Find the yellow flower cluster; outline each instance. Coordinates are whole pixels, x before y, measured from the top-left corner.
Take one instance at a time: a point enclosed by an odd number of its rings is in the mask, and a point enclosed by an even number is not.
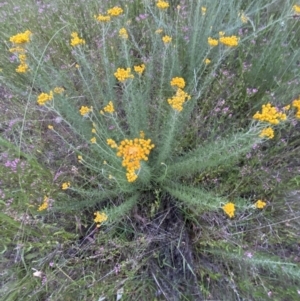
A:
[[[211,60],[207,58],[204,60],[205,65],[206,64],[207,65],[211,63]]]
[[[10,42],[11,42],[17,45],[17,46],[10,49],[9,51],[13,53],[17,53],[20,64],[15,70],[16,72],[21,73],[26,73],[29,69],[29,67],[26,60],[27,60],[26,51],[23,47],[23,45],[30,41],[30,37],[32,33],[28,30],[26,31],[18,34],[14,36],[10,37]]]
[[[128,39],[128,34],[126,29],[125,28],[121,28],[119,31],[119,36],[124,39]]]
[[[169,7],[169,3],[165,1],[158,0],[156,4],[156,6],[160,9],[167,9]]]
[[[170,104],[172,108],[180,112],[181,110],[182,112],[184,102],[187,100],[185,99],[190,100],[191,98],[192,97],[188,94],[183,90],[182,90],[185,86],[185,82],[183,78],[181,77],[175,77],[170,81],[170,85],[177,88],[176,93],[172,98],[170,98],[167,100],[169,104]]]
[[[123,9],[120,7],[116,6],[112,8],[107,10],[107,14],[111,16],[117,16],[123,13]]]
[[[260,134],[259,137],[263,138],[265,137],[269,139],[270,139],[274,138],[274,130],[270,127],[266,127],[268,128],[263,129]]]
[[[109,15],[103,15],[99,14],[98,16],[94,15],[94,17],[97,21],[102,22],[109,22],[111,18]]]
[[[37,97],[37,102],[39,105],[43,105],[47,102],[52,100],[53,98],[53,92],[51,91],[48,93],[50,94],[44,93],[39,94],[38,99]]]
[[[292,102],[292,106],[296,108],[297,110],[296,114],[296,118],[299,118],[300,120],[300,99],[297,99]]]
[[[217,39],[214,39],[210,37],[208,37],[208,44],[212,47],[217,46],[219,42],[218,41]]]
[[[142,138],[143,136],[142,134],[140,138],[136,138],[132,140],[124,139],[126,140],[121,141],[120,145],[118,146],[115,141],[111,139],[107,139],[107,144],[113,148],[117,148],[117,156],[123,158],[122,162],[122,166],[126,168],[127,172],[126,175],[128,182],[133,182],[138,178],[136,171],[140,169],[140,161],[142,160],[147,161],[151,150],[155,147],[153,143],[152,145],[150,139],[146,140]]]
[[[263,200],[259,200],[255,203],[255,207],[259,209],[263,209],[266,205],[266,202],[262,201]]]
[[[300,14],[300,5],[294,5],[293,8],[295,12],[295,13]]]
[[[96,144],[96,137],[92,137],[90,140],[90,141],[92,144]]]
[[[101,223],[105,222],[108,218],[108,216],[103,212],[98,212],[98,211],[94,213],[95,216],[94,221],[97,225],[97,227],[100,227]]]
[[[62,87],[55,87],[53,90],[54,93],[58,94],[62,94],[63,93],[65,89]]]
[[[222,208],[227,215],[231,218],[234,217],[235,209],[235,205],[233,203],[229,202],[230,203],[225,204]]]
[[[90,112],[92,111],[92,107],[90,108],[86,106],[81,106],[80,110],[79,111],[82,116],[84,116]]]
[[[61,190],[67,190],[71,185],[71,183],[69,182],[65,182],[63,183],[61,188],[63,189]]]
[[[234,35],[230,36],[226,36],[228,37],[222,36],[219,38],[220,43],[221,43],[229,47],[233,47],[238,46],[239,38],[237,36]]]
[[[185,82],[183,78],[181,77],[174,77],[170,82],[171,86],[175,86],[175,87],[183,89],[185,86]]]
[[[43,203],[39,206],[38,211],[42,211],[47,209],[49,205],[49,198],[46,196],[44,196],[44,198]]]
[[[201,7],[201,11],[203,16],[206,14],[207,8],[205,7]]]
[[[11,37],[10,38],[10,42],[14,43],[15,44],[24,44],[30,41],[30,38],[32,34],[29,30],[24,31],[26,32],[20,33],[19,33]]]
[[[162,37],[162,41],[166,44],[171,43],[172,39],[173,38],[167,35],[166,35]]]
[[[145,68],[145,64],[141,64],[141,65],[134,66],[134,71],[140,75],[144,72]]]
[[[74,32],[71,35],[72,39],[71,37],[71,43],[70,41],[71,46],[75,47],[76,46],[83,44],[85,44],[85,40],[80,38],[79,39],[78,33]]]
[[[115,71],[114,75],[119,81],[123,82],[130,78],[134,78],[133,74],[131,74],[131,68],[123,69],[125,68],[118,68],[116,72]]]
[[[241,11],[238,16],[239,16],[242,22],[243,23],[247,23],[248,22],[248,18],[243,11]]]
[[[111,113],[112,113],[116,110],[114,110],[114,106],[111,100],[103,109],[103,110],[100,111],[101,114],[104,114],[104,112]]]
[[[275,125],[279,124],[280,121],[284,121],[287,118],[285,113],[278,112],[278,110],[269,103],[267,104],[262,106],[262,113],[257,112],[253,117],[255,119],[261,121],[267,122]]]

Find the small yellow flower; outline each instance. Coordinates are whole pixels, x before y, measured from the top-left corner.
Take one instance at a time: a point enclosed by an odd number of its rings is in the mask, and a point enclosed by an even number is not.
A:
[[[53,130],[54,127],[52,125],[48,125],[48,129]]]
[[[94,15],[94,17],[97,21],[102,22],[109,22],[111,18],[109,15],[103,15],[99,14],[98,16]]]
[[[296,108],[297,110],[296,114],[296,118],[300,119],[300,98],[298,99],[296,99],[292,102],[292,106]]]
[[[14,43],[15,44],[24,44],[30,41],[30,38],[32,34],[29,30],[24,31],[26,32],[20,33],[11,37],[10,38],[10,42]]]
[[[219,45],[218,44],[218,40],[216,39],[214,39],[210,37],[208,37],[208,44],[212,47]]]
[[[119,31],[119,36],[124,39],[128,39],[128,34],[126,29],[125,28],[121,28]]]
[[[78,155],[77,158],[80,164],[81,162],[82,164],[83,157],[80,155]]]
[[[183,78],[181,77],[175,77],[170,81],[170,85],[172,86],[176,86],[175,87],[183,89],[185,86],[185,82]]]
[[[219,33],[219,37],[224,37],[225,36],[225,32],[224,31],[220,31]]]
[[[92,128],[91,132],[94,133],[96,133],[96,129],[94,128]]]
[[[205,65],[206,64],[207,65],[211,63],[211,60],[207,58],[204,60]]]
[[[131,68],[123,69],[125,68],[118,68],[116,72],[115,71],[114,75],[119,81],[123,82],[127,80],[127,79],[134,78],[133,74],[131,74]]]
[[[117,16],[123,13],[123,9],[120,7],[116,6],[110,9],[108,9],[107,14],[111,16]]]
[[[92,144],[95,144],[96,142],[96,137],[92,137],[90,140]]]
[[[141,75],[144,71],[145,69],[145,64],[141,64],[141,65],[134,66],[134,71]]]
[[[259,137],[263,138],[265,137],[269,139],[275,138],[274,137],[274,130],[270,127],[263,129],[260,134]]]
[[[27,72],[29,68],[27,64],[25,63],[20,64],[15,70],[17,73],[25,73]]]
[[[154,32],[157,34],[159,34],[163,32],[163,30],[162,29],[158,29]]]
[[[49,204],[49,198],[46,196],[44,196],[44,198],[43,203],[39,206],[38,211],[42,211],[48,208]]]
[[[112,148],[117,148],[118,146],[114,140],[112,139],[107,139],[107,144]],[[104,164],[107,164],[106,160],[105,162],[104,160]]]
[[[82,106],[80,110],[79,111],[82,116],[84,116],[88,114],[88,113],[92,111],[92,107],[90,108],[86,106]]]
[[[37,102],[39,105],[43,105],[47,102],[52,100],[53,98],[53,92],[51,91],[48,93],[50,94],[44,93],[39,94],[38,99],[37,97]]]
[[[220,42],[225,45],[229,47],[233,47],[238,46],[239,40],[239,38],[238,37],[233,35],[234,36],[229,36],[227,37],[223,36],[219,38]]]
[[[206,14],[207,8],[205,7],[201,7],[201,11],[203,16]]]
[[[243,24],[244,22],[244,24],[248,22],[248,18],[243,11],[241,11],[238,16],[239,16],[242,22]]]
[[[156,6],[160,9],[167,9],[169,7],[169,3],[165,1],[159,0],[158,2],[157,0]]]
[[[183,109],[183,104],[185,103],[186,99],[189,100],[191,99],[191,96],[182,90],[183,89],[178,88],[176,92],[175,96],[172,97],[167,100],[170,106],[175,110],[179,112],[181,112]]]
[[[104,222],[108,219],[108,217],[104,212],[100,212],[98,211],[94,213],[95,216],[94,221],[97,225],[97,227],[100,227],[100,224]]]
[[[166,35],[162,37],[162,41],[166,44],[171,43],[172,39],[173,38],[167,35]]]
[[[71,46],[75,47],[76,46],[80,45],[85,44],[85,40],[80,38],[79,39],[78,33],[74,32],[71,35],[72,39],[71,37],[71,43],[70,41]]]
[[[58,94],[62,94],[64,92],[64,88],[62,87],[55,87],[53,90],[54,93]]]
[[[295,13],[300,14],[300,5],[294,5],[293,8],[295,12]]]
[[[288,111],[290,109],[291,105],[287,105],[283,107],[284,112],[285,111]]]
[[[269,103],[265,104],[267,105],[262,105],[262,113],[258,112],[257,111],[255,115],[254,113],[253,119],[255,119],[261,121],[270,123],[275,125],[279,124],[280,121],[283,121],[287,119],[287,117],[285,113],[280,112],[273,106]]]
[[[100,111],[101,114],[104,114],[104,112],[110,113],[114,113],[115,109],[114,110],[114,106],[111,100],[103,109],[103,110]]]
[[[71,184],[69,183],[71,182],[65,182],[63,183],[61,188],[63,189],[61,190],[65,190],[69,188]]]
[[[75,66],[77,69],[81,67],[80,66],[79,64],[75,64]]]
[[[259,200],[255,203],[255,207],[259,209],[263,209],[266,205],[266,202],[262,201],[263,200]]]
[[[227,215],[231,218],[234,217],[235,209],[235,205],[233,203],[229,202],[230,203],[225,204],[222,208]]]

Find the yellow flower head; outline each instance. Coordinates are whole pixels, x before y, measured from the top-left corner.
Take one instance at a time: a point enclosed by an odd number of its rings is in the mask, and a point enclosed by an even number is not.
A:
[[[14,70],[18,73],[25,73],[29,70],[29,66],[25,63],[22,63]]]
[[[203,16],[206,14],[207,8],[205,7],[201,7],[201,11]]]
[[[266,202],[262,201],[263,200],[259,200],[255,203],[255,207],[259,209],[263,209],[266,205]]]
[[[218,40],[216,39],[214,39],[210,37],[208,37],[208,44],[212,47],[219,45],[218,44]]]
[[[42,211],[47,209],[49,205],[49,198],[46,196],[44,196],[44,198],[43,203],[39,206],[38,211]]]
[[[113,113],[115,111],[114,106],[111,100],[104,108],[103,111],[109,113]]]
[[[61,188],[63,189],[61,190],[65,190],[69,188],[71,184],[69,183],[71,182],[65,182],[63,183]]]
[[[157,0],[156,6],[160,9],[167,9],[169,7],[169,3],[165,1],[159,0],[158,2]]]
[[[53,90],[54,93],[58,94],[62,94],[64,92],[64,88],[62,87],[55,87]]]
[[[269,139],[275,138],[274,137],[274,130],[270,127],[263,129],[260,134],[259,137],[263,138],[265,137]]]
[[[102,22],[109,22],[111,18],[109,15],[103,15],[99,14],[98,16],[94,15],[94,17],[97,21]]]
[[[185,86],[185,82],[183,78],[181,77],[175,77],[170,81],[170,85],[172,86],[176,86],[175,87],[183,89]]]
[[[137,178],[136,171],[140,169],[141,166],[140,163],[141,160],[147,161],[151,150],[155,147],[153,143],[152,145],[150,139],[146,140],[147,139],[141,138],[137,138],[130,140],[126,139],[121,142],[118,147],[114,140],[110,139],[107,140],[107,144],[113,148],[117,148],[117,156],[122,158],[122,166],[126,168],[127,172],[126,175],[128,182],[134,182]]]
[[[230,203],[225,204],[222,208],[227,215],[231,218],[234,217],[235,209],[235,205],[233,203],[229,202]]]
[[[204,60],[205,65],[206,64],[207,65],[211,63],[211,60],[207,58]]]
[[[253,117],[253,119],[255,119],[261,121],[270,123],[275,125],[279,124],[280,121],[282,121],[286,120],[287,117],[285,113],[280,112],[274,107],[269,103],[265,105],[262,105],[262,113],[257,112]]]
[[[179,112],[181,112],[183,108],[183,104],[184,104],[187,98],[187,100],[191,99],[191,96],[182,90],[183,89],[178,88],[176,92],[175,96],[167,100],[171,107],[175,110]]]
[[[300,14],[300,5],[294,5],[293,8],[294,12],[298,14]]]
[[[71,37],[71,43],[70,41],[71,46],[75,47],[76,46],[83,44],[85,44],[85,40],[80,38],[79,39],[78,33],[74,32],[71,35],[72,39]]]
[[[233,47],[238,46],[239,39],[238,37],[233,35],[234,36],[229,36],[227,37],[223,36],[219,38],[220,42],[225,45],[229,47]]]
[[[166,35],[162,37],[162,41],[166,44],[171,43],[172,39],[173,38],[167,35]]]
[[[79,111],[82,116],[84,116],[88,114],[88,113],[92,111],[92,107],[90,108],[86,106],[81,106],[80,110]]]
[[[98,211],[94,213],[95,216],[94,221],[97,225],[97,227],[100,227],[100,224],[104,222],[108,219],[108,216],[103,212],[98,212]]]
[[[53,98],[53,92],[51,91],[48,93],[50,94],[44,93],[39,94],[38,99],[37,97],[37,102],[39,105],[43,105],[47,102],[52,100]]]
[[[14,43],[15,44],[24,44],[30,41],[30,38],[32,34],[29,30],[26,30],[26,31],[22,33],[18,33],[18,34],[11,37],[10,38],[10,42]]]
[[[96,137],[92,137],[90,140],[92,144],[96,144]]]
[[[130,78],[134,78],[134,77],[131,73],[131,68],[123,69],[125,68],[118,68],[116,72],[115,71],[114,75],[119,81],[123,82]]]
[[[248,18],[243,11],[241,11],[238,16],[239,16],[242,22],[243,23],[247,23],[248,22]]]
[[[83,157],[80,155],[78,155],[77,158],[80,164],[81,162],[82,164]]]
[[[48,125],[48,129],[53,130],[55,128],[51,125]]]
[[[141,64],[141,65],[134,66],[134,71],[141,75],[144,71],[145,69],[145,64]]]
[[[119,36],[124,39],[128,39],[128,34],[126,29],[125,28],[121,28],[119,31]]]
[[[108,9],[107,14],[111,16],[117,16],[123,13],[123,9],[120,7],[116,6],[110,9]]]
[[[297,110],[296,114],[296,118],[299,118],[300,120],[300,97],[299,99],[295,99],[292,103],[292,106],[296,108]]]

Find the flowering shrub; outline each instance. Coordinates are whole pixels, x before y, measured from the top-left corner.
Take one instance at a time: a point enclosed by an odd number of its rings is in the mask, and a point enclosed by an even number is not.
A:
[[[299,189],[299,147],[300,87],[297,76],[299,51],[296,38],[300,34],[297,22],[298,5],[283,4],[279,7],[264,0],[252,1],[179,1],[120,1],[117,7],[114,1],[79,1],[68,7],[59,0],[48,5],[35,0],[35,9],[23,32],[15,34],[25,23],[19,23],[14,29],[8,19],[2,33],[0,68],[2,117],[0,147],[11,150],[15,146],[18,154],[12,161],[1,155],[1,171],[8,181],[20,185],[0,190],[0,200],[11,217],[19,215],[13,210],[26,210],[38,221],[42,221],[46,248],[32,260],[35,269],[44,269],[49,259],[53,264],[37,275],[56,275],[32,292],[33,284],[28,285],[18,281],[24,296],[34,296],[38,299],[82,298],[81,300],[115,298],[116,291],[114,285],[118,283],[118,295],[125,299],[148,300],[140,291],[149,292],[149,300],[164,297],[169,300],[234,299],[266,299],[266,290],[300,283],[298,265],[293,258],[283,260],[287,254],[296,254],[296,234],[299,205],[295,200],[288,201],[286,197]],[[47,176],[23,182],[24,167],[21,150],[30,154],[48,172]],[[19,240],[16,249],[26,268],[33,251],[37,254],[40,247],[35,241],[34,230],[29,230],[28,241]],[[149,279],[149,275],[154,279],[149,288],[143,290],[133,281]],[[18,240],[22,229],[18,224],[13,232],[13,242]],[[64,288],[57,289],[58,281],[67,275]],[[8,194],[19,190],[23,192],[22,196],[8,198]],[[121,271],[126,280],[125,289],[117,277]],[[10,105],[22,113],[9,121],[15,114]],[[274,299],[290,298],[281,292]],[[247,283],[256,283],[255,293]],[[283,271],[288,275],[286,280],[281,278]]]

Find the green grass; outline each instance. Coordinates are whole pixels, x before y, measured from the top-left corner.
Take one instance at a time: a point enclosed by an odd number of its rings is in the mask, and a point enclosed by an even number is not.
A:
[[[299,17],[293,9],[294,1],[204,1],[169,1],[170,7],[160,11],[153,1],[43,1],[17,0],[1,3],[0,82],[0,171],[1,277],[0,300],[117,300],[182,300],[298,300],[300,292],[299,258],[300,178],[299,149],[300,145],[299,120],[296,106],[284,111],[300,95],[299,76],[300,51],[297,42],[300,38]],[[121,141],[140,137],[140,131],[155,145],[135,173],[138,179],[129,183],[117,150],[107,144],[108,137],[120,145]],[[14,45],[9,38],[26,30],[32,31],[30,41],[24,46],[29,71],[23,74],[15,71],[20,63],[17,54],[9,51]],[[254,120],[252,116],[268,102],[287,115],[286,120],[274,125]],[[177,92],[169,83],[175,77],[183,77],[186,84],[183,89],[191,98],[185,100],[182,111],[177,111],[166,102]],[[220,31],[239,37],[238,47],[208,46],[207,37],[218,39]],[[117,5],[125,11],[104,24],[97,22],[94,17]],[[64,87],[63,94],[54,93],[54,99],[43,105],[36,104],[39,95],[53,91],[55,87]],[[135,77],[120,83],[114,75],[117,68],[129,68]],[[258,134],[267,126],[272,126],[275,136],[271,139],[261,139]],[[229,218],[221,207],[230,202],[235,204],[235,217]],[[96,211],[105,213],[108,218],[98,228],[93,219]],[[72,47],[70,43],[72,31],[85,40],[85,44]],[[115,113],[99,114],[110,101],[114,103]],[[81,106],[94,107],[85,117],[79,114]],[[132,68],[143,63],[147,67],[140,76]],[[124,27],[128,31],[128,39],[122,39],[117,32]],[[255,202],[260,199],[267,203],[264,209],[255,208]],[[173,38],[168,46],[162,42],[164,34]],[[37,210],[47,200],[48,210]],[[247,24],[240,19],[242,12],[248,17]],[[65,191],[61,185],[67,182],[71,184]]]

